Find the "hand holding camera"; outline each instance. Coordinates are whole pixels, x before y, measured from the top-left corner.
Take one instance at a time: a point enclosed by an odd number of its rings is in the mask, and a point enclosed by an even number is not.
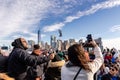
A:
[[[93,47],[97,46],[96,42],[93,40],[95,39],[93,39],[91,34],[88,34],[86,38],[87,38],[87,40],[84,46],[85,47]]]
[[[91,34],[88,34],[87,39],[88,44],[93,45],[91,46],[96,47],[97,45],[94,39],[93,39]]]
[[[96,40],[93,40],[89,43],[93,45],[93,47],[96,47],[97,45],[95,41]]]

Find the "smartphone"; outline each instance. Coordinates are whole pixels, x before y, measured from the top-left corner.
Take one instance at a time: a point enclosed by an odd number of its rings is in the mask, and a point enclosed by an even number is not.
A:
[[[90,34],[88,34],[86,38],[87,38],[87,39],[88,44],[91,40],[92,42],[92,35]]]

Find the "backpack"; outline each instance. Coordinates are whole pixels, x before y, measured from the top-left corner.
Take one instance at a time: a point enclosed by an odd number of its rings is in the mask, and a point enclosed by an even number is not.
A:
[[[3,56],[1,53],[0,55],[0,73],[6,73],[7,72],[8,60],[8,56]]]

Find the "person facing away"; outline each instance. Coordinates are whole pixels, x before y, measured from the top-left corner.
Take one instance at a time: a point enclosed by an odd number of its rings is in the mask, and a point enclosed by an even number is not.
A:
[[[43,73],[44,69],[44,63],[42,64],[33,66],[29,66],[27,72],[27,80],[42,80],[42,76],[44,72]],[[36,43],[33,47],[33,53],[32,51],[31,55],[36,56],[44,56],[42,53],[42,52],[39,45],[37,44]]]
[[[102,80],[120,80],[120,77],[117,75],[119,71],[119,67],[115,65],[114,64],[111,68],[110,66],[110,72],[109,70],[108,74],[103,75],[101,79]]]
[[[82,45],[83,44],[75,44],[69,47],[68,50],[68,57],[69,61],[63,66],[62,65],[61,74],[61,80],[93,80],[93,77],[95,73],[96,73],[103,63],[104,62],[102,54],[100,49],[94,40],[93,40],[89,43],[92,44],[94,47],[94,51],[95,57],[94,61],[93,59],[91,63],[88,52],[85,51]],[[76,79],[74,79],[75,77],[76,75]],[[78,76],[77,74],[78,72]]]
[[[3,55],[1,48],[0,50],[0,73],[3,73],[7,72],[7,66],[8,56]]]
[[[56,53],[54,59],[51,60],[48,64],[47,68],[45,72],[45,76],[44,80],[61,80],[61,68],[65,63],[65,59],[64,61],[62,57],[57,54],[59,53]],[[62,54],[61,53],[61,55],[62,55]]]
[[[42,63],[47,62],[52,59],[54,58],[54,54],[52,54],[48,56],[43,57],[39,56],[34,56],[29,54],[26,50],[28,47],[28,45],[25,39],[23,38],[19,38],[15,39],[12,43],[13,49],[9,56],[8,61],[8,75],[11,77],[15,78],[15,80],[25,80],[27,68],[29,66],[33,66],[38,65]]]

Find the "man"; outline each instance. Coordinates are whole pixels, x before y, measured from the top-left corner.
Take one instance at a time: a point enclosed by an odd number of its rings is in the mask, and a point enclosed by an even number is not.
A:
[[[27,76],[27,80],[42,80],[42,76],[44,72],[43,73],[44,69],[44,65],[46,64],[40,64],[41,65],[30,66],[28,67]],[[42,54],[43,53],[40,49],[40,47],[37,43],[35,46],[34,44],[34,48],[33,51],[31,55],[36,56],[47,56]],[[48,65],[46,65],[46,66],[47,66]]]
[[[28,45],[25,39],[23,38],[18,38],[13,41],[15,42],[12,42],[13,49],[9,56],[8,63],[8,68],[9,76],[13,77],[14,78],[16,79],[14,80],[25,80],[27,68],[29,66],[33,66],[38,65],[42,63],[47,62],[52,59],[54,58],[54,54],[52,54],[48,56],[43,57],[39,56],[34,56],[29,54],[26,50],[28,47]]]
[[[120,77],[116,74],[118,74],[119,68],[119,67],[115,65],[111,67],[109,73],[102,76],[101,80],[120,80]]]

